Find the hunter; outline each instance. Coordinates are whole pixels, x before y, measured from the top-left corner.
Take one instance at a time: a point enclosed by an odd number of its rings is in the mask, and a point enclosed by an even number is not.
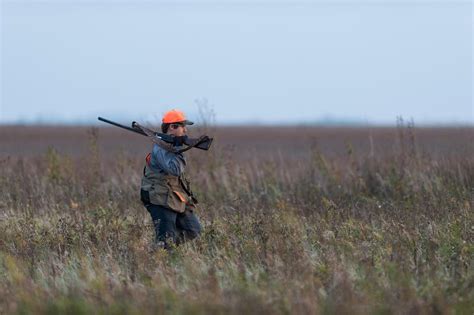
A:
[[[201,226],[195,212],[197,202],[191,190],[189,182],[185,176],[186,158],[179,151],[183,146],[178,143],[172,144],[159,140],[153,144],[152,152],[147,155],[141,185],[141,200],[151,216],[154,224],[156,235],[156,246],[160,248],[169,249],[186,241],[196,238],[201,233]],[[178,110],[172,110],[165,113],[162,119],[161,129],[163,133],[178,137],[187,136],[187,126],[194,123],[185,118],[184,113]]]

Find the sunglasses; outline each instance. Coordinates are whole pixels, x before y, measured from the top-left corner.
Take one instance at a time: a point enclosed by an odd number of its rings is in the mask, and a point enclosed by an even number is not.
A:
[[[187,125],[183,123],[174,123],[170,125],[175,129],[179,127],[184,127]]]

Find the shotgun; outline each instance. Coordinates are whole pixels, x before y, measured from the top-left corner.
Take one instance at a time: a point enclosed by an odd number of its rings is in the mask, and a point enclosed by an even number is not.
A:
[[[186,147],[178,151],[181,153],[186,151],[194,147],[203,150],[209,150],[212,143],[214,139],[204,135],[198,138],[189,138],[188,136],[184,136],[178,137],[162,133],[157,132],[150,129],[141,125],[134,121],[132,123],[132,128],[109,120],[102,117],[98,117],[98,120],[139,134],[149,137],[153,138],[157,138],[168,143],[175,145],[175,146],[186,145]]]

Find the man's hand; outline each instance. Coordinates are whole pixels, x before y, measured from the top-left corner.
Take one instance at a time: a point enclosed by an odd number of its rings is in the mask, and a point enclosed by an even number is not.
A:
[[[173,146],[180,146],[184,145],[187,141],[188,140],[188,136],[186,135],[182,136],[175,136],[173,137],[174,143],[173,141]]]

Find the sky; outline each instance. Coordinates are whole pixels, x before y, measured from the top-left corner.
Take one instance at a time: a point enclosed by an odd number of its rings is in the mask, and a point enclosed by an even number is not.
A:
[[[261,123],[266,124],[295,124],[328,121],[379,124],[395,124],[397,115],[421,124],[474,124],[473,91],[473,6],[471,1],[325,1],[218,1],[120,1],[116,0],[36,1],[1,0],[1,82],[0,124],[15,123],[96,123],[97,115],[124,122],[157,120],[168,109],[177,108],[186,112],[190,119],[197,119],[199,104],[205,104],[213,110],[217,124]]]

